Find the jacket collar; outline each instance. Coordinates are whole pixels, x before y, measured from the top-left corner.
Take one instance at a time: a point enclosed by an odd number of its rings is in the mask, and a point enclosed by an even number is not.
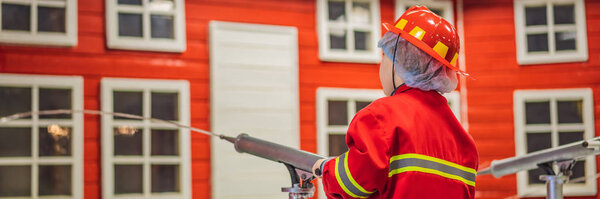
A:
[[[409,87],[404,83],[402,84],[395,89],[392,93],[391,96],[401,93],[402,93],[413,88]]]

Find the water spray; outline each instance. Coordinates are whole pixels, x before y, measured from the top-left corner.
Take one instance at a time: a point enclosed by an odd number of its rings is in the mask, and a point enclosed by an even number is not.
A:
[[[84,109],[84,110],[59,109],[55,110],[32,111],[28,112],[18,113],[0,118],[0,124],[34,115],[46,115],[73,114],[77,113],[97,115],[109,115],[131,119],[144,120],[148,120],[152,122],[169,124],[181,128],[187,129],[193,132],[218,137],[233,144],[237,152],[242,153],[247,153],[252,155],[284,164],[288,170],[291,178],[292,186],[282,188],[282,192],[289,192],[289,199],[305,199],[313,196],[314,188],[312,181],[315,177],[312,174],[312,167],[317,160],[325,158],[316,154],[282,145],[253,137],[247,134],[241,134],[236,137],[232,137],[215,133],[176,122],[148,117],[124,113]],[[59,125],[53,124],[48,127],[48,132],[54,137],[62,137],[69,135],[68,129],[59,127]],[[127,126],[119,126],[116,133],[130,136],[136,133],[137,129]]]

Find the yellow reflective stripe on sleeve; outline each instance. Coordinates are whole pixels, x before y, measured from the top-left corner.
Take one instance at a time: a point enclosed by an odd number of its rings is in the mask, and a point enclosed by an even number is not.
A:
[[[398,155],[393,157],[390,159],[390,163],[394,161],[395,160],[409,158],[415,158],[427,160],[435,162],[453,167],[457,168],[470,173],[475,174],[477,173],[475,169],[463,166],[455,163],[440,159],[424,155],[418,154],[401,154],[403,155]]]
[[[409,171],[416,171],[426,173],[435,174],[444,177],[456,180],[458,180],[466,184],[471,186],[475,186],[475,182],[473,181],[467,180],[459,176],[454,175],[445,173],[443,172],[432,169],[425,168],[414,166],[408,166],[410,167],[405,167],[391,171],[389,174],[390,178],[392,175],[397,174]]]
[[[344,167],[349,180],[350,180],[351,183],[363,193],[371,194],[374,192],[370,192],[366,190],[356,182],[352,176],[350,170],[349,172],[348,161],[348,153],[346,152],[344,156],[345,156],[344,161]]]
[[[341,188],[349,195],[356,198],[367,198],[372,192],[367,191],[356,182],[352,177],[348,168],[347,157],[348,159],[348,155],[346,152],[345,154],[338,156],[336,159],[335,173],[336,179]]]
[[[388,176],[392,177],[393,175],[409,171],[413,171],[434,174],[443,177],[451,179],[458,180],[468,185],[475,186],[476,173],[475,169],[459,165],[455,163],[440,159],[432,157],[419,154],[402,154],[390,158],[390,171]]]

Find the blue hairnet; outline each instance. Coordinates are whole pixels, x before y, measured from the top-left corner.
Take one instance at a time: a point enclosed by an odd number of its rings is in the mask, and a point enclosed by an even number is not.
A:
[[[392,32],[388,32],[378,41],[378,47],[382,48],[385,55],[394,61],[395,72],[397,76],[401,77],[407,86],[427,91],[430,90],[435,90],[442,93],[447,93],[453,91],[458,85],[457,72],[447,67],[403,38]],[[397,40],[397,44],[395,60],[393,55],[396,42]]]

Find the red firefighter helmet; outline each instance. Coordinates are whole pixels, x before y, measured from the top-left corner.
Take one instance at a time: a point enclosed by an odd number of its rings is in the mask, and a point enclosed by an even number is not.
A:
[[[464,75],[469,75],[459,69],[457,64],[458,54],[460,48],[459,37],[455,28],[447,21],[438,15],[432,12],[424,6],[414,6],[410,8],[392,25],[388,23],[383,23],[384,28],[399,35],[446,66]]]

